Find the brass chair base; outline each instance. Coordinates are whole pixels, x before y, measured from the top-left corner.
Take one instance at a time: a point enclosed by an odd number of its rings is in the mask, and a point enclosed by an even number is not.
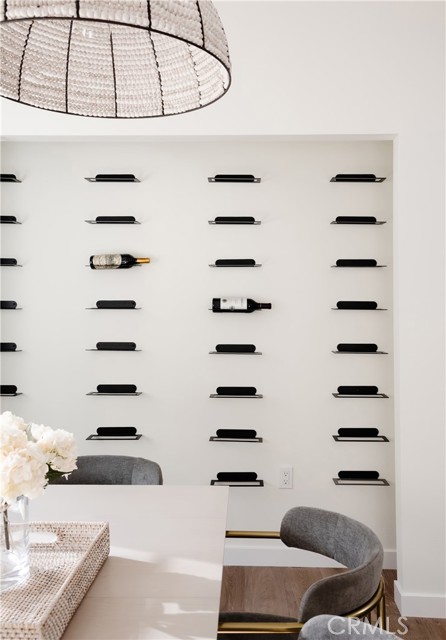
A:
[[[284,634],[282,635],[298,634],[305,623],[297,622],[223,622],[218,625],[218,635],[223,634],[231,635],[243,633],[249,635]],[[372,612],[376,612],[376,626],[387,631],[386,607],[384,581],[381,576],[377,590],[370,600],[357,609],[351,612],[343,614],[343,617],[356,618],[367,622],[373,625]],[[270,535],[258,536],[261,537],[274,537]],[[274,532],[264,532],[270,534]]]

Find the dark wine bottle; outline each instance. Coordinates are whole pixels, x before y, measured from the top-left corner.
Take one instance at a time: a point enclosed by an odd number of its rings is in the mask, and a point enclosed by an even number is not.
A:
[[[121,269],[130,268],[138,264],[149,263],[151,258],[136,258],[129,254],[103,254],[101,255],[96,255],[90,256],[90,267],[93,269]]]
[[[228,297],[223,298],[212,298],[212,312],[227,312],[250,313],[257,310],[266,309],[271,309],[272,305],[269,303],[259,303],[250,298]]]

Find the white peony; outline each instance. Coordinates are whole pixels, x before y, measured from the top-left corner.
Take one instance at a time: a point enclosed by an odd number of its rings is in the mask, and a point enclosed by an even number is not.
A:
[[[10,454],[14,451],[26,447],[27,441],[27,426],[23,419],[13,415],[9,410],[0,415],[0,458]]]
[[[0,494],[4,503],[11,504],[17,498],[22,495],[30,498],[34,498],[42,494],[47,481],[46,476],[48,468],[46,463],[45,458],[35,443],[27,442],[26,447],[13,451],[8,455],[1,458],[0,479]]]
[[[28,430],[27,429],[27,425],[24,420],[20,417],[14,415],[9,411],[4,411],[0,416],[0,423],[1,427],[14,428],[24,431]]]
[[[0,495],[3,506],[11,504],[18,497],[22,495],[31,498],[41,495],[49,479],[68,473],[76,469],[76,445],[73,435],[65,430],[59,429],[54,430],[49,427],[32,423],[28,426],[22,418],[18,417],[7,411],[0,415]]]
[[[65,473],[68,473],[77,468],[76,462],[77,454],[75,441],[73,435],[65,430],[59,429],[54,430],[47,426],[31,423],[30,428],[31,436],[45,457],[47,463],[53,470]]]

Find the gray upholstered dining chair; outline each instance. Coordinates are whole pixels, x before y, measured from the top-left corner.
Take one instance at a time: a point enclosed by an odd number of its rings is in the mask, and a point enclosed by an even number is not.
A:
[[[77,468],[66,478],[62,477],[51,482],[51,484],[79,484],[110,485],[163,485],[163,480],[161,468],[156,462],[138,457],[115,455],[88,455],[77,457]]]
[[[289,510],[282,520],[280,532],[257,532],[227,531],[227,538],[278,538],[287,546],[315,552],[335,560],[347,567],[346,571],[321,579],[310,586],[301,599],[297,616],[293,618],[262,613],[240,612],[220,612],[218,638],[230,640],[253,640],[257,633],[259,639],[282,639],[286,637],[297,638],[305,622],[321,614],[362,618],[366,616],[370,619],[372,612],[376,611],[380,626],[384,628],[386,623],[385,612],[384,584],[381,576],[383,559],[383,548],[375,533],[365,525],[342,514],[309,507],[297,507]]]
[[[382,629],[351,618],[327,615],[321,615],[313,618],[304,624],[300,633],[299,640],[348,640],[353,638],[361,640],[397,640],[397,636]]]

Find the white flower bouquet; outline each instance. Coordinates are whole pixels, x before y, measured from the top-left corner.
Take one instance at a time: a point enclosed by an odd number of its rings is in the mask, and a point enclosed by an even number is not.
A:
[[[21,418],[8,411],[0,415],[0,558],[0,591],[8,589],[29,576],[28,500],[42,495],[46,485],[53,479],[68,474],[76,468],[76,448],[73,435],[61,429],[54,430],[49,427],[32,423],[28,424]]]
[[[6,411],[0,415],[0,486],[1,508],[2,512],[20,496],[24,496],[31,499],[41,495],[49,481],[56,478],[69,473],[77,468],[76,463],[77,456],[74,436],[70,433],[61,429],[54,430],[49,427],[32,423],[28,424],[21,418],[13,415],[10,411]]]

